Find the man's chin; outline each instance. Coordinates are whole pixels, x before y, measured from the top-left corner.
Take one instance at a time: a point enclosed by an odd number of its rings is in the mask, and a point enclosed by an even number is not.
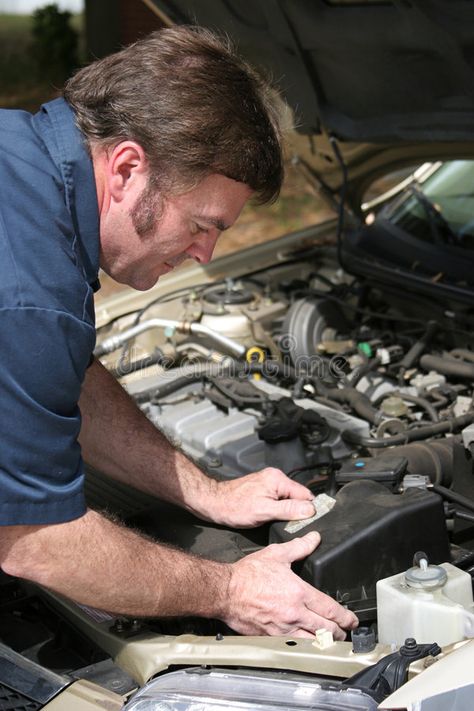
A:
[[[157,283],[160,278],[174,269],[173,265],[163,263],[157,267],[153,274],[141,275],[132,270],[125,270],[118,272],[102,267],[103,271],[116,282],[130,287],[139,291],[146,291],[152,288]]]
[[[129,285],[134,289],[140,291],[147,291],[153,287],[158,281],[161,275],[152,277],[152,279],[144,280],[133,280]]]
[[[149,277],[145,279],[136,278],[131,280],[130,286],[135,289],[141,291],[146,291],[150,289],[158,282],[159,278],[163,276],[173,270],[173,266],[166,264],[164,264],[159,266],[158,272]]]

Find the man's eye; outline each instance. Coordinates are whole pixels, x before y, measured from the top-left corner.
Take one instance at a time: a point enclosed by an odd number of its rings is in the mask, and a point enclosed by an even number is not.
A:
[[[193,223],[192,230],[192,234],[207,234],[209,231],[209,229],[197,223]]]

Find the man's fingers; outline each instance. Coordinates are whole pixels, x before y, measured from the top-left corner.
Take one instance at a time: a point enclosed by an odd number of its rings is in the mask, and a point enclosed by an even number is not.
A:
[[[264,477],[271,482],[271,488],[275,490],[277,497],[282,498],[292,498],[300,500],[311,501],[314,497],[311,491],[303,485],[291,479],[280,470],[272,467],[269,467],[258,472],[258,475]]]
[[[315,638],[317,630],[323,629],[330,631],[335,641],[344,641],[346,637],[346,632],[336,623],[326,619],[320,615],[312,614],[311,615],[310,621],[301,622],[299,629],[308,633],[309,636]]]
[[[260,471],[230,481],[220,482],[218,487],[220,504],[218,511],[207,517],[216,522],[238,527],[256,526],[271,520],[297,520],[309,518],[314,515],[313,496],[310,490],[298,483],[293,481],[280,470],[272,467],[268,467]]]
[[[268,468],[262,472],[271,479],[271,485],[275,493],[275,500],[268,503],[268,515],[277,520],[296,520],[308,518],[314,515],[315,511],[312,501],[314,497],[310,490],[304,486],[292,480],[278,469]]]
[[[338,603],[332,598],[316,589],[308,585],[308,598],[305,605],[314,613],[315,617],[325,621],[325,623],[334,624],[340,629],[354,629],[358,624],[358,619],[354,613]],[[322,626],[332,630],[328,625],[320,624]]]
[[[225,620],[229,626],[245,634],[272,634],[295,635],[313,638],[317,629],[323,628],[329,629],[337,641],[345,638],[344,628],[355,628],[358,623],[356,616],[337,602],[298,577],[291,569],[291,563],[308,556],[314,551],[320,541],[319,533],[313,531],[285,543],[273,544],[234,563],[229,595],[233,603]]]
[[[293,638],[301,638],[312,639],[316,638],[314,633],[302,628],[298,628],[298,629],[293,630],[286,636]]]
[[[284,521],[293,521],[312,517],[315,513],[315,507],[311,501],[304,501],[293,499],[282,499],[277,501],[271,502],[271,507],[269,504],[269,513],[273,519]]]
[[[307,613],[301,618],[298,627],[314,634],[315,636],[316,630],[323,629],[329,630],[332,633],[334,640],[343,641],[346,637],[346,629],[351,629],[358,625],[358,620],[354,614],[337,603],[330,599],[332,606],[327,606],[323,604],[319,605],[317,611],[312,609],[307,609]],[[322,594],[323,597],[327,597]]]
[[[340,627],[335,623],[328,620],[322,617],[318,616],[317,626],[314,631],[315,635],[317,630],[322,629],[328,630],[332,633],[334,641],[344,641],[346,638],[346,634],[345,630]]]
[[[267,555],[277,562],[286,563],[290,564],[295,561],[306,557],[312,553],[320,543],[321,538],[319,532],[312,531],[304,536],[295,538],[293,540],[283,543],[274,544],[263,550]]]
[[[315,497],[308,488],[297,482],[291,479],[279,470],[277,470],[279,475],[278,486],[278,496],[285,498],[294,498],[294,499],[310,501]]]
[[[346,633],[336,625],[320,618],[319,620],[316,620],[316,627],[310,631],[302,627],[292,630],[289,634],[285,635],[292,638],[307,639],[315,639],[316,630],[321,629],[329,629],[332,633],[335,641],[343,641],[346,637]]]

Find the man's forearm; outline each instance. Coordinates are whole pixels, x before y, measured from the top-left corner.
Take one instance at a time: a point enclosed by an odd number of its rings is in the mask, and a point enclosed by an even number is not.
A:
[[[160,498],[182,506],[201,518],[236,527],[256,526],[271,520],[297,520],[314,515],[311,492],[276,469],[268,468],[256,473],[223,482],[210,479],[182,454],[175,450],[143,414],[124,390],[98,361],[88,369],[81,396],[82,426],[80,440],[85,460],[105,474]]]
[[[156,543],[90,510],[84,517],[67,523],[45,526],[19,526],[3,528],[0,549],[3,569],[8,573],[31,580],[78,602],[120,614],[135,616],[157,616],[198,615],[204,617],[225,617],[231,566],[196,558],[176,549]]]
[[[127,616],[195,616],[221,619],[238,632],[249,634],[290,634],[297,637],[310,637],[322,626],[331,630],[338,640],[345,638],[343,628],[353,628],[358,622],[354,615],[295,575],[290,566],[296,560],[301,560],[313,551],[319,540],[315,532],[282,544],[270,546],[231,564],[223,564],[191,556],[181,551],[156,543],[89,510],[82,518],[66,523],[43,526],[8,526],[2,528],[0,539],[0,565],[6,573],[33,581],[78,602]]]
[[[158,432],[123,389],[99,362],[94,362],[87,371],[79,405],[82,413],[82,425],[80,438],[84,459],[93,466],[109,476],[166,500],[180,505],[202,516],[207,516],[206,503],[214,498],[216,482],[203,474],[193,463],[171,446],[164,436]]]

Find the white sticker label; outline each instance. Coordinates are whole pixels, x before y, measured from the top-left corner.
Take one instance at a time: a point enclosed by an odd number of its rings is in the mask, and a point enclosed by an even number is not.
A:
[[[312,517],[295,521],[291,521],[287,523],[284,529],[287,533],[294,534],[301,530],[328,513],[334,506],[337,500],[323,493],[315,497],[312,502],[315,509],[315,513]]]

